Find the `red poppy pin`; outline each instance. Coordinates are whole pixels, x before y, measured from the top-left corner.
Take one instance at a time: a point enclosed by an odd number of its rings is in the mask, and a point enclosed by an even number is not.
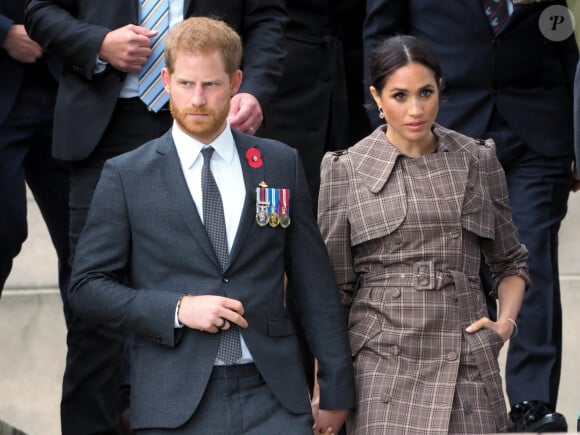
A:
[[[260,151],[255,147],[252,147],[247,150],[246,154],[245,154],[248,161],[249,166],[254,169],[259,168],[262,166],[263,162]]]

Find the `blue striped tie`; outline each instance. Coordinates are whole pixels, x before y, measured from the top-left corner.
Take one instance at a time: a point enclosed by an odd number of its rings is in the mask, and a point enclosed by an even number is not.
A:
[[[164,44],[166,35],[169,28],[169,0],[141,0],[141,26],[158,31],[158,35],[152,39],[152,52],[146,63],[143,66],[139,74],[139,92],[141,100],[148,106],[149,110],[156,112],[160,110],[167,102],[169,98],[165,92],[161,79],[161,71],[164,66]]]

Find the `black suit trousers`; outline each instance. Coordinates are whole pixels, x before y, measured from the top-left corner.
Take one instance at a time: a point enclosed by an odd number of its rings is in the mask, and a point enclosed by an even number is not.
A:
[[[51,158],[52,118],[56,87],[48,78],[25,76],[18,95],[8,116],[0,125],[0,223],[0,293],[11,270],[14,257],[20,252],[22,244],[27,237],[27,212],[26,183],[29,186],[45,221],[59,260],[59,287],[66,305],[66,290],[70,273],[68,258],[68,172],[66,164]]]
[[[506,385],[510,404],[528,400],[541,400],[555,407],[557,401],[561,370],[562,336],[562,310],[560,296],[558,261],[558,232],[567,210],[567,202],[571,185],[571,156],[548,157],[540,155],[531,149],[522,141],[496,112],[493,117],[484,137],[492,137],[496,142],[498,157],[505,171],[514,223],[517,228],[520,239],[526,246],[529,252],[528,263],[532,285],[526,293],[518,317],[518,334],[510,339],[506,365]],[[530,357],[530,349],[534,350],[535,357]]]

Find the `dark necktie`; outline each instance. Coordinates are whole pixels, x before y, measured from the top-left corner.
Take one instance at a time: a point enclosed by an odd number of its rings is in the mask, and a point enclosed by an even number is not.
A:
[[[494,34],[497,35],[509,17],[509,13],[507,5],[506,0],[482,0],[483,8],[488,20]]]
[[[211,171],[210,163],[214,150],[211,146],[201,150],[204,160],[201,179],[203,202],[203,218],[206,231],[222,268],[224,270],[228,262],[229,256],[225,220],[221,196],[216,182]],[[230,322],[230,328],[221,332],[220,342],[218,349],[217,358],[227,364],[232,364],[238,360],[242,354],[238,327]]]

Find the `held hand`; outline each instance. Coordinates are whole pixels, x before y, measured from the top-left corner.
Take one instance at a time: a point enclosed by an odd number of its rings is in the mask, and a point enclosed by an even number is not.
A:
[[[10,57],[21,63],[35,63],[42,55],[42,50],[41,46],[31,39],[28,35],[23,25],[12,25],[8,31],[4,40],[3,47]]]
[[[130,24],[111,31],[107,33],[102,43],[98,54],[100,59],[108,63],[120,71],[127,72],[138,72],[151,54],[151,38],[157,34],[157,31],[151,30],[143,27]]]
[[[342,427],[345,421],[349,411],[348,409],[334,409],[330,410],[324,409],[320,409],[313,429],[314,434],[328,434],[337,435]]]
[[[229,123],[233,128],[247,134],[254,135],[261,125],[263,118],[262,110],[259,102],[254,96],[248,93],[239,93],[232,96],[230,110],[228,116]]]
[[[247,328],[248,324],[246,320],[242,317],[244,313],[244,309],[242,303],[237,300],[225,297],[210,295],[203,295],[201,296],[184,296],[181,301],[179,308],[178,319],[183,325],[190,328],[213,333],[217,333],[220,329],[225,330],[229,329],[231,322],[242,328]]]
[[[483,317],[470,325],[466,330],[469,333],[474,333],[478,331],[483,328],[488,328],[494,330],[497,334],[501,336],[504,342],[508,340],[512,335],[515,328],[515,324],[510,321],[506,319],[500,319],[496,322],[491,321],[488,317]]]

